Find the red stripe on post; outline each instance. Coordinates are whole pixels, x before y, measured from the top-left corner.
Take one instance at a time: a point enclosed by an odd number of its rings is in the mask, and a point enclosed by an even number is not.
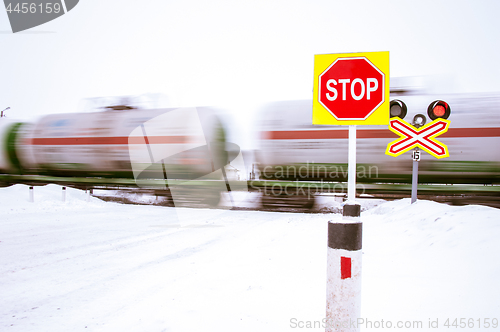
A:
[[[351,259],[352,258],[348,257],[341,256],[341,279],[351,278]]]

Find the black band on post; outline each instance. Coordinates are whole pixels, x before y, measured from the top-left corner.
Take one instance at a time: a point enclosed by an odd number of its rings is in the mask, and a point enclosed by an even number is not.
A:
[[[350,205],[345,204],[343,208],[343,216],[346,217],[360,217],[360,205],[356,204]]]
[[[328,247],[334,249],[342,249],[350,251],[354,251],[362,249],[362,223],[332,223],[328,222]]]

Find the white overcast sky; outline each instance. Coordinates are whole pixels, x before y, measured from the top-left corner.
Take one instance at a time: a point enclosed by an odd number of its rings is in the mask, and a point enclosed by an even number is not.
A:
[[[448,78],[452,84],[438,87],[438,92],[461,92],[500,91],[500,19],[500,2],[495,0],[447,1],[399,1],[255,0],[250,1],[206,0],[81,0],[75,8],[62,17],[24,32],[12,34],[5,10],[0,10],[1,77],[0,82],[0,108],[11,107],[8,113],[9,118],[34,119],[45,114],[77,111],[82,99],[91,97],[159,93],[167,95],[171,106],[231,105],[231,109],[238,118],[245,119],[250,111],[250,106],[262,101],[312,98],[314,54],[350,52],[390,51],[391,77],[440,75]]]

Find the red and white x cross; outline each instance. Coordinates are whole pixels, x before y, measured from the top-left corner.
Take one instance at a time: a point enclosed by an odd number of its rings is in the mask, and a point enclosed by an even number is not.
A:
[[[398,118],[392,118],[389,122],[389,129],[400,136],[400,138],[388,144],[385,154],[396,157],[415,147],[419,147],[426,151],[430,154],[437,158],[449,157],[449,154],[447,146],[433,138],[444,133],[448,130],[450,121],[439,118],[420,128],[415,127],[403,120]]]

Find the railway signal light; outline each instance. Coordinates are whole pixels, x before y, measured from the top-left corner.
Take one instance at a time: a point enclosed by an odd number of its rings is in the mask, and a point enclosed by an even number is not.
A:
[[[402,119],[406,116],[407,112],[407,107],[406,105],[403,101],[395,99],[390,102],[390,116],[391,118],[396,117],[398,117]]]
[[[430,119],[434,120],[439,118],[446,119],[450,116],[451,112],[451,108],[450,108],[449,104],[444,101],[440,100],[436,100],[429,105],[427,113]]]
[[[446,119],[450,116],[451,110],[449,104],[441,100],[434,100],[428,107],[427,113],[432,122],[426,125],[427,119],[424,114],[416,114],[413,119],[411,124],[403,120],[406,113],[406,106],[401,100],[394,100],[390,102],[390,118],[389,129],[401,137],[387,145],[386,154],[395,157],[413,148],[414,148],[412,155],[413,161],[412,180],[411,203],[413,204],[417,198],[418,174],[418,163],[420,160],[420,154],[419,147],[423,149],[435,157],[440,158],[449,157],[447,146],[436,140],[435,137],[444,133],[448,130],[450,121]]]
[[[419,128],[426,124],[427,119],[426,119],[425,115],[421,114],[416,114],[413,119],[412,124],[414,126],[417,128]]]

